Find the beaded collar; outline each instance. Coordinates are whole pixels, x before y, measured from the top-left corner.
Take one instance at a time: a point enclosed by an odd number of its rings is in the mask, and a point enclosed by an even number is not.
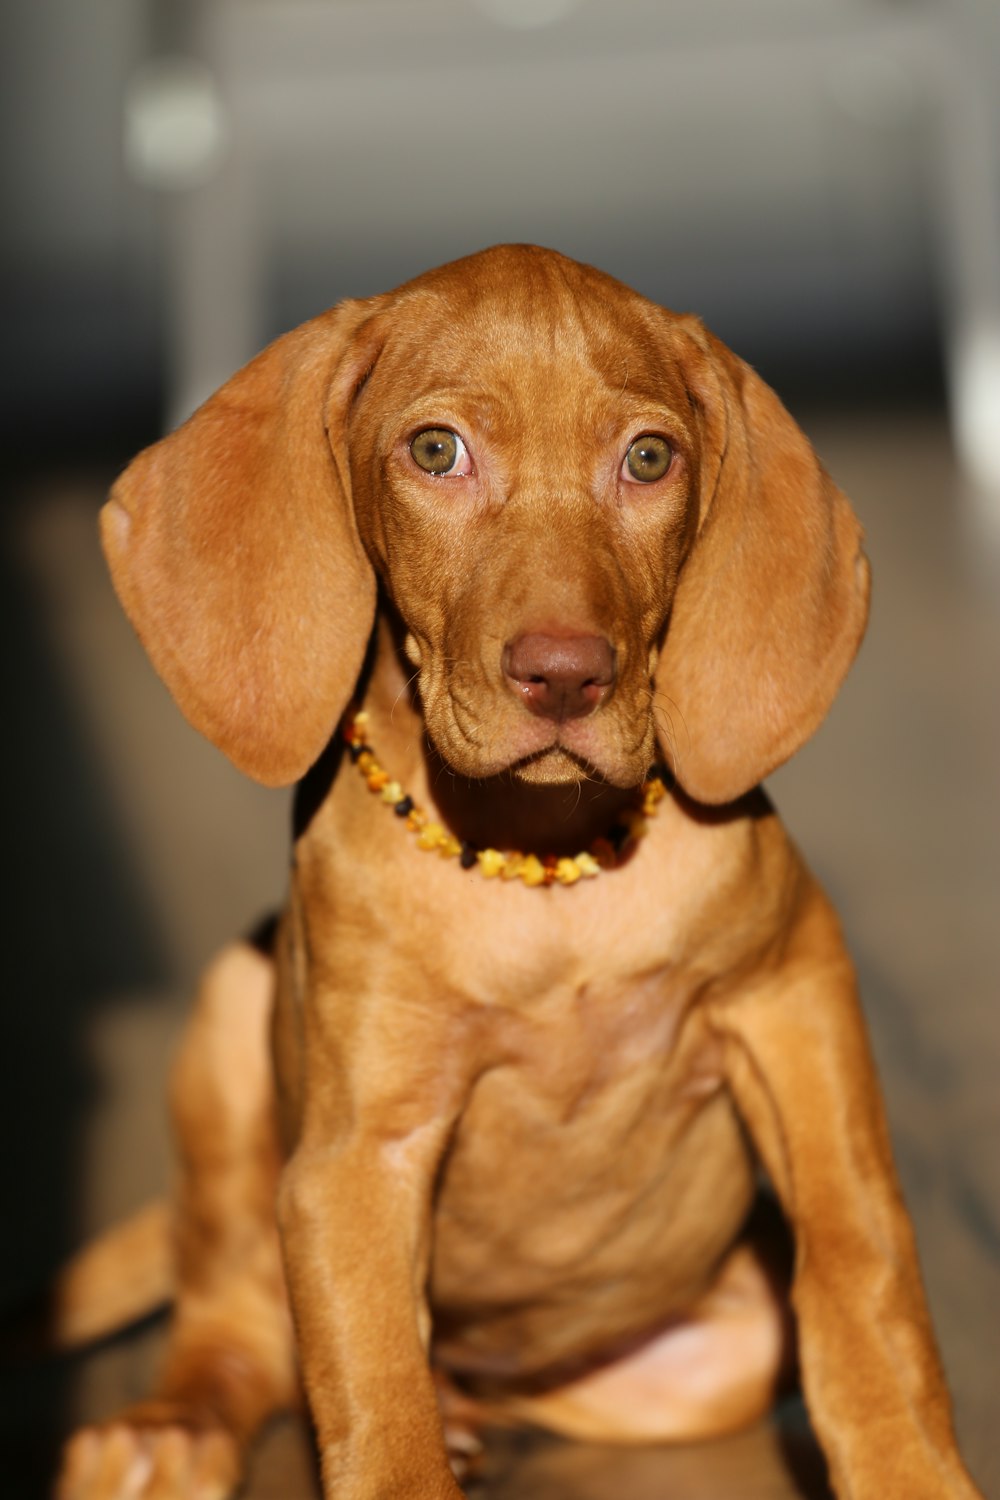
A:
[[[656,764],[636,793],[634,805],[626,810],[604,836],[595,839],[587,849],[572,857],[543,856],[488,848],[480,849],[457,838],[440,823],[431,820],[380,765],[367,738],[368,714],[362,711],[347,715],[342,732],[351,760],[356,764],[370,792],[378,796],[415,836],[417,848],[448,858],[456,858],[463,869],[477,869],[484,878],[519,879],[528,887],[568,886],[621,866],[647,831],[648,822],[666,795],[671,778],[666,768]]]

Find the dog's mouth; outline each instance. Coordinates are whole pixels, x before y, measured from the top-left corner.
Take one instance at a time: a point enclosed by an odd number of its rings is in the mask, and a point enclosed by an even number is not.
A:
[[[499,778],[528,785],[568,785],[588,781],[609,780],[591,758],[562,743],[555,727],[546,743],[540,743],[537,733],[530,734],[527,744],[523,735],[492,735],[487,745],[453,732],[451,725],[434,725],[429,715],[424,723],[432,749],[451,772],[470,780],[482,781]]]
[[[655,739],[651,720],[647,718],[627,726],[599,711],[588,719],[546,724],[523,713],[507,719],[489,734],[471,733],[458,715],[427,714],[425,723],[436,751],[455,773],[478,781],[499,776],[530,786],[567,786],[596,781],[623,790],[641,785],[655,758]]]
[[[552,745],[511,763],[508,769],[511,776],[529,785],[564,785],[593,780],[603,781],[608,779],[592,763],[557,742]]]

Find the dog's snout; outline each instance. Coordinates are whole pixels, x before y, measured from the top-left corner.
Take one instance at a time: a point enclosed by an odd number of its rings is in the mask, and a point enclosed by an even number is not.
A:
[[[586,634],[560,636],[541,633],[524,633],[506,644],[503,651],[502,664],[506,680],[533,714],[559,722],[588,715],[610,695],[616,675],[615,651],[610,642],[602,636]]]

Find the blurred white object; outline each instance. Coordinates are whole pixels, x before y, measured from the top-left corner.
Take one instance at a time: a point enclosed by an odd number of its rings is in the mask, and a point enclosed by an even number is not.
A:
[[[324,268],[329,297],[375,292],[430,265],[502,239],[533,239],[602,265],[654,298],[691,307],[707,287],[738,345],[741,321],[782,328],[822,358],[844,338],[886,337],[913,324],[915,298],[925,295],[916,243],[932,229],[956,445],[963,466],[1000,516],[1000,126],[982,26],[992,0],[942,0],[920,6],[844,0],[673,0],[308,0],[208,0],[193,8],[189,49],[213,71],[220,139],[230,130],[230,150],[207,149],[190,168],[219,163],[210,184],[167,199],[174,301],[171,419],[181,417],[251,355],[269,333],[268,312],[276,291]],[[169,161],[152,125],[146,125],[145,161]],[[208,89],[192,113],[206,122]]]
[[[160,57],[145,64],[134,72],[126,91],[124,115],[124,144],[126,165],[135,180],[148,187],[177,190],[197,187],[212,180],[222,164],[228,142],[228,125],[214,74],[203,61],[181,57]]]
[[[1000,116],[988,66],[998,58],[976,50],[974,33],[961,33],[937,59],[940,119],[937,189],[945,289],[945,335],[954,441],[961,465],[993,530],[991,540],[1000,542]]]
[[[955,449],[968,484],[969,528],[973,545],[980,542],[989,545],[991,555],[1000,549],[1000,321],[999,317],[952,336],[949,353],[950,377],[950,401]]]

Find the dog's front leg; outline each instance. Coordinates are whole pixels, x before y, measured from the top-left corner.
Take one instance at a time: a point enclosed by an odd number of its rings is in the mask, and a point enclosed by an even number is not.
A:
[[[319,1441],[325,1496],[345,1500],[456,1500],[461,1494],[450,1470],[428,1358],[430,1319],[426,1301],[434,1182],[465,1095],[459,1039],[445,1036],[433,1009],[388,1002],[353,988],[346,1003],[328,980],[305,1001],[301,1133],[281,1179],[279,1223],[305,1386]]]
[[[972,1500],[979,1495],[956,1450],[948,1396],[927,1311],[912,1228],[897,1183],[878,1083],[856,994],[856,982],[834,915],[817,887],[807,886],[779,966],[751,987],[711,1003],[713,1021],[724,1041],[725,1071],[736,1100],[790,1220],[797,1244],[793,1300],[798,1319],[803,1388],[839,1500]]]

